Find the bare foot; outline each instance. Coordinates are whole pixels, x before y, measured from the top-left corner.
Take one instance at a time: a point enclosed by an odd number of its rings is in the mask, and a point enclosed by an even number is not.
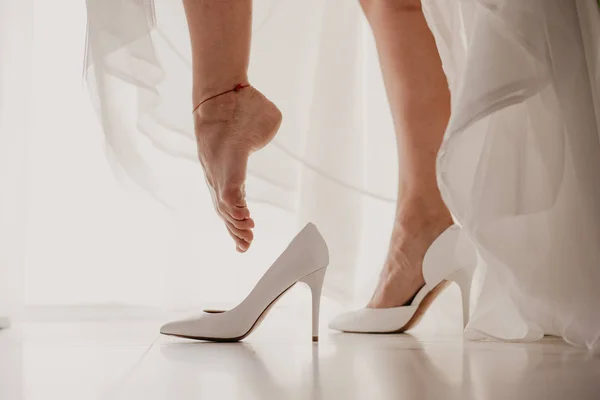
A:
[[[416,200],[408,202],[398,207],[394,227],[386,261],[380,275],[379,282],[374,294],[367,307],[372,308],[387,308],[405,306],[425,283],[422,271],[422,262],[427,249],[442,232],[452,224],[451,215],[443,204],[437,204],[433,207],[427,207],[423,201]]]
[[[282,116],[277,107],[258,91],[252,87],[247,87],[236,92],[227,93],[210,100],[200,106],[194,115],[199,158],[204,170],[206,179],[210,189],[216,212],[221,216],[240,253],[247,251],[253,239],[254,222],[251,217],[245,198],[245,185],[247,165],[250,154],[264,147],[273,139],[282,121]]]

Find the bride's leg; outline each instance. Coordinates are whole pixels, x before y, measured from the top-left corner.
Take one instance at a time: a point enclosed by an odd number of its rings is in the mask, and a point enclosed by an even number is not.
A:
[[[397,138],[399,162],[399,187],[396,216],[387,258],[380,276],[379,284],[368,307],[391,307],[404,305],[424,283],[422,272],[422,259],[427,249],[436,237],[452,223],[451,215],[443,203],[436,181],[435,161],[450,114],[450,94],[433,36],[429,29],[422,11],[420,0],[361,0],[361,4],[374,33],[388,98],[391,105]]]
[[[248,249],[253,238],[252,229],[254,225],[245,201],[244,187],[248,157],[254,151],[261,149],[274,137],[281,122],[281,115],[277,107],[251,86],[237,91],[224,94],[211,99],[211,97],[232,89],[239,84],[248,85],[247,72],[250,52],[252,0],[184,0],[184,4],[191,38],[193,65],[193,106],[197,105],[208,99],[194,113],[195,130],[199,155],[212,195],[216,211],[224,221],[230,234],[235,241],[237,249],[242,252]]]

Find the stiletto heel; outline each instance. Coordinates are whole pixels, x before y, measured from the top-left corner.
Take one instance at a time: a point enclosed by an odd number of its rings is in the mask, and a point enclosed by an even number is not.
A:
[[[322,289],[327,268],[323,268],[304,277],[299,281],[308,285],[311,290],[312,298],[312,342],[318,342],[319,330],[319,322],[320,302]]]
[[[456,271],[452,274],[446,278],[446,280],[455,282],[459,286],[461,293],[462,306],[463,324],[463,328],[465,328],[469,322],[470,312],[470,293],[471,289],[472,277],[465,269],[461,269]]]
[[[325,273],[329,260],[327,245],[315,225],[309,223],[292,241],[286,249],[266,272],[246,298],[236,307],[228,311],[208,310],[195,317],[168,323],[161,328],[161,334],[200,340],[230,342],[242,340],[252,332],[260,323],[277,300],[298,282],[303,282],[309,285],[312,291],[313,323],[313,341],[318,339],[318,327],[320,296]]]
[[[461,289],[463,313],[463,323],[466,327],[469,318],[471,281],[476,262],[476,258],[468,239],[461,231],[458,226],[454,225],[443,232],[433,243],[426,252],[423,262],[423,273],[426,283],[417,293],[409,304],[405,306],[379,309],[366,308],[342,314],[330,322],[329,327],[340,331],[360,333],[401,333],[415,326],[420,320],[439,293],[453,281],[457,283]]]

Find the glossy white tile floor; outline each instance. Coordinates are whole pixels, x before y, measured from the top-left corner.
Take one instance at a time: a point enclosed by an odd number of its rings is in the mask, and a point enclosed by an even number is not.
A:
[[[159,321],[130,322],[24,323],[0,332],[0,400],[53,400],[128,399],[210,400],[331,399],[339,400],[434,399],[546,399],[600,399],[600,358],[551,338],[531,344],[480,342],[464,342],[459,334],[448,332],[407,335],[364,335],[336,334],[325,329],[318,346],[310,343],[309,314],[275,308],[261,327],[241,344],[216,344],[157,336]]]

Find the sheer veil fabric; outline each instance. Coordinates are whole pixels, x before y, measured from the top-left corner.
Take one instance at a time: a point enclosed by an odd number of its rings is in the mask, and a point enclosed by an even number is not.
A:
[[[536,340],[547,334],[558,335],[576,345],[597,349],[600,332],[600,181],[600,16],[596,0],[424,0],[424,10],[436,39],[453,96],[453,112],[438,159],[438,178],[443,196],[478,258],[476,299],[467,333],[469,339]],[[369,213],[378,203],[393,206],[395,187],[384,189],[377,182],[393,182],[395,160],[380,161],[391,155],[373,134],[366,134],[369,117],[364,113],[381,100],[370,99],[359,35],[359,9],[353,1],[316,1],[256,0],[250,80],[283,108],[285,122],[275,142],[250,160],[249,202],[292,213],[299,220],[311,219],[323,228],[332,250],[332,271],[327,282],[330,295],[346,301],[355,298],[365,267],[358,250],[369,228]],[[109,144],[109,157],[117,174],[141,187],[173,210],[192,203],[200,194],[190,182],[201,182],[190,114],[191,82],[189,41],[182,3],[163,0],[88,0],[87,81]],[[389,168],[374,174],[371,167],[383,165]]]
[[[479,255],[480,297],[467,332],[468,338],[490,336],[508,340],[537,339],[546,334],[560,335],[569,342],[597,348],[600,331],[600,314],[595,310],[600,301],[600,185],[599,104],[600,84],[600,15],[595,1],[487,1],[427,2],[427,15],[435,32],[453,94],[453,113],[438,160],[438,180],[445,200]]]

